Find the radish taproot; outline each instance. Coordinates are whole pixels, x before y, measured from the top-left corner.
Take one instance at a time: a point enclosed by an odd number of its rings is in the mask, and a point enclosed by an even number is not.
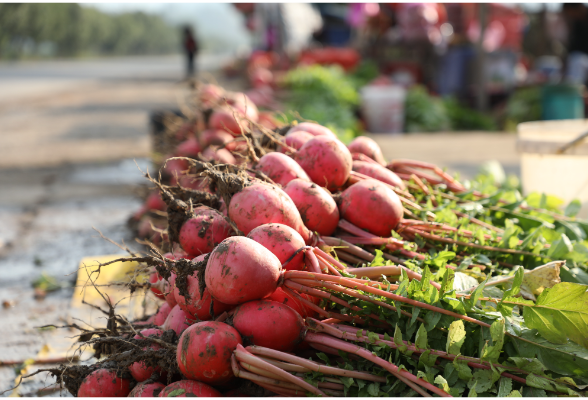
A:
[[[368,137],[364,136],[359,136],[352,141],[347,147],[351,153],[359,153],[363,154],[372,159],[382,166],[386,166],[386,162],[382,153],[380,146],[372,139]]]
[[[352,158],[350,153],[346,146],[337,139],[329,136],[318,136],[305,143],[295,155],[295,159],[302,167],[311,179],[314,182],[333,191],[342,187],[346,182],[352,169]]]
[[[278,286],[281,269],[281,264],[278,258],[262,245],[249,238],[241,236],[234,236],[226,239],[213,250],[209,258],[206,268],[205,279],[206,287],[210,292],[214,299],[226,304],[240,304],[252,300],[261,299],[272,293]]]
[[[370,178],[356,183],[347,188],[341,195],[339,206],[341,217],[361,228],[373,234],[384,237],[390,237],[391,231],[395,229],[402,218],[403,214],[403,208],[399,198],[393,190],[381,182]]]
[[[162,326],[162,329],[167,330],[171,329],[175,331],[177,335],[179,335],[190,326],[193,324],[194,320],[192,316],[181,309],[179,305],[175,305],[171,310],[168,316]]]
[[[97,369],[84,378],[78,390],[77,397],[127,397],[130,392],[130,380],[117,377],[116,372],[105,369]]]
[[[339,219],[339,212],[336,202],[328,192],[315,183],[299,179],[294,179],[287,184],[284,190],[292,200],[296,206],[301,216],[303,222],[309,230],[317,232],[322,235],[331,235],[336,229]]]
[[[134,363],[129,366],[129,370],[134,379],[140,382],[144,381],[150,378],[154,372],[158,372],[162,369],[158,367],[147,366],[144,361],[140,361]],[[142,337],[159,337],[163,334],[162,330],[155,328],[151,328],[140,331],[140,334],[142,335],[136,334],[133,339],[144,340],[148,343],[148,341]],[[143,347],[144,350],[149,347],[154,350],[160,349],[160,346],[154,343],[149,346]]]
[[[191,316],[203,321],[211,319],[210,311],[211,301],[213,304],[213,312],[215,316],[217,316],[233,308],[233,306],[225,304],[217,300],[213,300],[211,295],[208,289],[205,289],[201,298],[200,294],[199,281],[196,272],[192,275],[187,277],[187,288],[189,295],[189,299],[182,295],[181,295],[178,287],[174,287],[174,293],[178,306]],[[192,260],[194,263],[203,261],[206,255],[201,255]]]
[[[309,181],[311,180],[299,164],[287,155],[277,152],[272,152],[266,154],[260,158],[256,166],[256,169],[262,172],[270,178],[274,182],[282,186],[286,186],[292,179],[301,179]]]
[[[290,351],[294,349],[296,345],[302,341],[306,332],[303,319],[295,310],[281,303],[269,300],[257,300],[244,303],[236,308],[232,317],[233,326],[240,334],[254,345],[265,347],[281,351]]]
[[[184,332],[179,339],[176,355],[178,366],[181,372],[185,377],[214,385],[227,383],[234,377],[231,367],[230,357],[238,344],[242,344],[242,340],[236,329],[222,322],[210,321],[203,321],[193,325]]]
[[[129,397],[158,397],[160,393],[165,387],[165,385],[159,382],[153,383],[140,383],[136,385],[128,396]]]
[[[404,183],[400,177],[390,170],[384,167],[377,164],[363,161],[353,161],[353,165],[352,167],[353,171],[357,172],[370,177],[377,180],[387,183],[402,190],[406,189]]]
[[[212,387],[201,382],[193,380],[182,380],[173,383],[167,386],[160,392],[158,397],[222,397],[221,393]]]
[[[233,196],[229,204],[228,211],[230,219],[236,224],[237,228],[246,235],[255,228],[263,224],[270,223],[280,223],[291,227],[299,233],[308,245],[312,239],[312,234],[305,226],[302,220],[299,212],[291,198],[278,186],[265,183],[259,181],[255,181],[250,185],[245,187]]]
[[[301,236],[293,229],[286,225],[273,223],[275,224],[264,224],[252,230],[247,237],[262,245],[276,256],[285,270],[304,270],[304,255],[302,251],[294,256],[296,252],[306,245]],[[284,266],[285,261],[289,262]]]
[[[194,217],[190,218],[183,223],[179,233],[179,242],[183,250],[192,258],[202,254],[208,253],[221,242],[231,235],[232,229],[221,213],[209,207],[201,206],[194,209]]]

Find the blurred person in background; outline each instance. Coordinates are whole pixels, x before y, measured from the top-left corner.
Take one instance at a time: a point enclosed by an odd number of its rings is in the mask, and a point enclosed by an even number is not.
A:
[[[566,79],[571,83],[582,84],[586,84],[588,76],[588,7],[581,3],[564,3],[562,9],[564,16],[568,22],[568,49]]]
[[[186,26],[184,29],[184,34],[183,45],[184,49],[187,59],[187,78],[190,78],[194,76],[195,68],[195,58],[197,57],[198,49],[198,44],[194,36],[190,27]]]

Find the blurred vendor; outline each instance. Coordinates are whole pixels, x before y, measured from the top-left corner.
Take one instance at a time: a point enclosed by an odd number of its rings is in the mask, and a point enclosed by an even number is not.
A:
[[[568,51],[566,77],[569,83],[586,84],[588,76],[588,7],[581,3],[563,3],[563,13],[568,23],[569,28],[568,41]]]

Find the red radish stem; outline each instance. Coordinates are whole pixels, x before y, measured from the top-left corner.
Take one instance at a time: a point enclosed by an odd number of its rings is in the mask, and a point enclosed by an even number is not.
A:
[[[397,194],[400,198],[402,202],[420,211],[423,210],[421,206],[408,199],[414,199],[414,197],[410,192],[401,189],[397,187],[381,181]],[[351,171],[349,179],[347,184],[353,184],[366,179],[376,179],[374,178],[356,171]]]
[[[351,152],[352,158],[355,161],[362,161],[370,163],[377,165],[382,165],[377,162],[364,154],[355,152]]]
[[[319,273],[321,272],[321,270],[317,260],[316,257],[312,258],[309,254],[309,253],[313,252],[309,250],[305,250],[305,263],[308,271]]]
[[[310,343],[318,343],[339,350],[358,355],[375,364],[383,368],[406,383],[409,381],[417,384],[439,396],[446,397],[452,397],[445,391],[435,386],[405,370],[401,370],[395,365],[376,356],[371,352],[361,347],[323,334],[318,334],[308,332],[305,340]],[[423,396],[432,397],[422,390],[418,390],[412,385],[408,385],[414,390]]]
[[[316,255],[316,259],[317,258],[322,270],[325,268],[332,274],[338,276],[342,276],[338,270],[319,255]]]
[[[278,368],[273,365],[262,360],[250,353],[239,344],[233,354],[234,354],[237,360],[246,362],[257,367],[273,373],[281,378],[302,388],[316,395],[325,396],[325,393],[300,378],[294,376]]]
[[[331,246],[336,246],[341,247],[340,249],[358,257],[366,260],[367,261],[371,261],[374,259],[374,255],[365,250],[360,248],[361,247],[356,246],[351,243],[344,240],[340,238],[330,237],[326,237],[324,236],[320,238],[326,245]]]
[[[327,253],[321,249],[317,247],[316,246],[313,250],[316,254],[320,256],[326,261],[333,265],[338,269],[343,271],[347,268],[337,260]]]
[[[301,370],[299,369],[293,372],[308,372],[312,371],[321,372],[325,374],[355,378],[378,382],[385,383],[387,378],[374,375],[369,373],[357,371],[352,371],[334,367],[327,366],[304,358],[271,349],[258,346],[248,346],[246,349],[251,353],[260,356],[265,356],[273,358],[273,362],[280,363],[277,365],[284,365],[284,368],[288,367],[292,368],[293,367],[304,368]],[[287,362],[291,364],[282,363]]]
[[[489,362],[478,358],[463,356],[459,356],[440,351],[433,349],[420,349],[403,340],[403,344],[406,346],[407,350],[416,353],[422,353],[428,350],[432,354],[445,359],[452,360],[457,359],[466,361],[470,367],[484,369],[491,369],[492,366],[499,368],[511,370],[516,373],[527,374],[530,372],[517,368]],[[329,325],[319,321],[312,321],[316,324],[316,328],[319,332],[323,332],[341,339],[363,342],[367,343],[371,343],[367,336],[362,333],[358,335],[360,329],[350,326],[334,324],[335,325]],[[394,349],[398,347],[393,341],[384,340],[384,335],[378,334],[380,340],[375,341],[375,344],[382,343]],[[513,379],[521,383],[526,384],[526,379],[513,375],[507,372],[503,372],[502,375]]]
[[[340,249],[334,249],[335,252],[339,258],[346,262],[350,264],[362,264],[363,260],[352,255]]]
[[[448,183],[457,187],[461,188],[461,191],[465,191],[466,189],[450,175],[446,173],[440,168],[433,164],[419,161],[404,159],[397,159],[388,164],[388,168],[392,170],[400,168],[403,169],[407,169],[411,167],[431,170],[436,173],[439,177]]]
[[[452,317],[457,319],[461,319],[465,321],[471,322],[480,326],[489,328],[490,325],[476,319],[434,306],[398,295],[367,285],[356,282],[347,278],[339,277],[335,277],[330,275],[320,274],[316,274],[300,271],[288,271],[284,273],[284,279],[295,279],[299,278],[304,279],[314,279],[318,281],[323,281],[332,282],[352,289],[359,290],[380,296],[386,297],[392,300],[432,311],[438,312]]]

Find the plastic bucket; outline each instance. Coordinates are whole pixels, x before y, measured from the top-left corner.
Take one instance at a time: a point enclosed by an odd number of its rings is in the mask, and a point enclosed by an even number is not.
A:
[[[406,94],[406,90],[402,87],[397,85],[392,85],[388,86],[366,86],[361,89],[362,108],[362,112],[368,126],[368,130],[372,133],[399,133],[403,131],[404,125],[404,106]]]
[[[585,219],[588,215],[588,138],[580,141],[574,146],[570,147],[562,154],[558,154],[558,151],[588,130],[588,119],[576,119],[574,120],[527,122],[518,125],[518,135],[517,148],[521,156],[521,170],[522,184],[525,194],[536,192],[555,195],[568,203],[576,198],[583,204],[579,216]]]
[[[542,88],[542,120],[560,120],[584,118],[584,106],[581,86],[565,84],[547,85]]]

